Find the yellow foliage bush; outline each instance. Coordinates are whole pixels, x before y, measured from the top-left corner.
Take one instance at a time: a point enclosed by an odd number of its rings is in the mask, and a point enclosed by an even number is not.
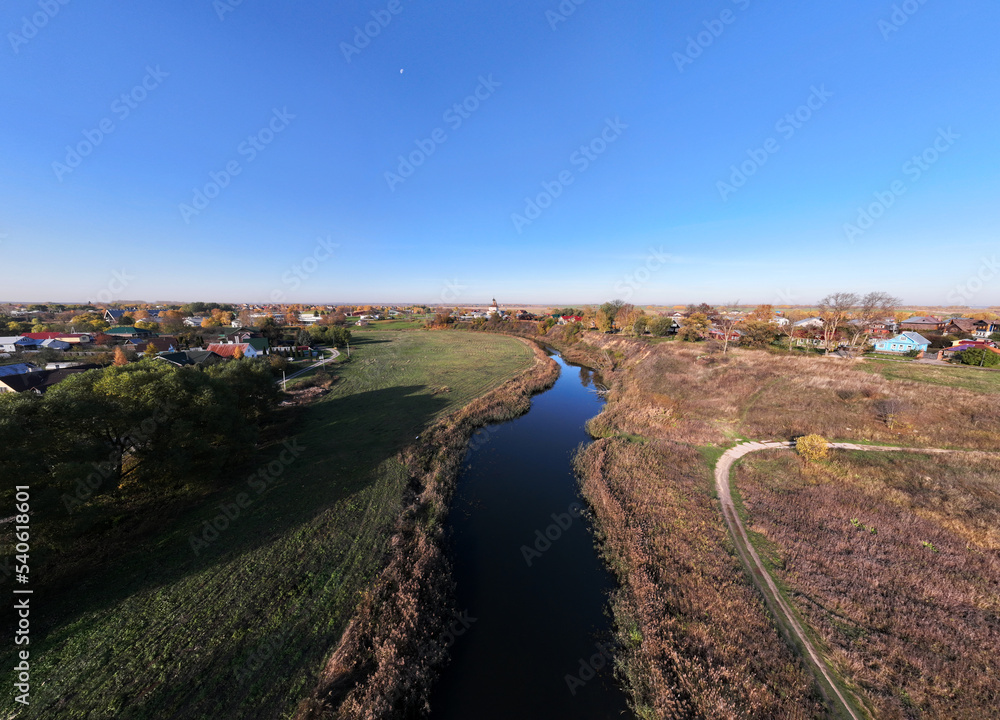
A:
[[[796,442],[796,452],[807,461],[812,462],[826,459],[828,456],[828,443],[826,439],[819,435],[815,434],[800,437]]]

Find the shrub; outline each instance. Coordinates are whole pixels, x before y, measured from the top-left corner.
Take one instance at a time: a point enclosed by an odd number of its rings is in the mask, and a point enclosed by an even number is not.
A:
[[[807,461],[812,462],[827,459],[829,454],[827,440],[821,436],[814,434],[801,437],[796,441],[796,452]]]

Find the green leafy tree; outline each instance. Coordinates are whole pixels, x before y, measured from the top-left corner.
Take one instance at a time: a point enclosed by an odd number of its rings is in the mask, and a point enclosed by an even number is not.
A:
[[[696,342],[703,339],[707,333],[710,327],[710,322],[706,314],[700,313],[695,313],[684,319],[680,322],[679,336],[681,340],[689,342]]]

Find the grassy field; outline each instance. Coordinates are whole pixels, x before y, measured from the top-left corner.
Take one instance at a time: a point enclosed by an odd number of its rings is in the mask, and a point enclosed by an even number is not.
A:
[[[869,360],[860,366],[865,371],[880,375],[891,380],[907,380],[969,390],[977,393],[1000,394],[1000,371],[993,371],[961,366],[947,367],[908,362]]]
[[[233,477],[232,486],[172,519],[167,530],[94,571],[69,595],[45,596],[44,578],[39,578],[32,603],[46,611],[32,616],[32,705],[17,718],[287,718],[313,687],[327,652],[335,645],[364,588],[380,569],[408,475],[396,454],[433,422],[523,371],[532,364],[532,352],[517,340],[489,335],[430,332],[358,331],[349,363],[342,358],[331,369],[340,378],[325,397],[303,409],[292,441],[268,448],[254,477]],[[9,669],[15,664],[7,644],[0,660]]]
[[[806,467],[789,451],[772,451],[747,458],[735,469],[735,485],[740,487],[752,540],[800,613],[830,652],[831,663],[866,704],[872,717],[891,720],[918,717],[973,718],[996,707],[1000,694],[994,656],[1000,640],[1000,459],[981,456],[836,452],[828,462]]]

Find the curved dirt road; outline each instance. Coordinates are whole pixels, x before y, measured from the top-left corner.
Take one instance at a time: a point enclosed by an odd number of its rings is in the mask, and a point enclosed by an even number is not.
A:
[[[863,720],[843,695],[822,657],[803,629],[792,610],[782,596],[749,540],[744,526],[735,508],[732,498],[729,480],[730,469],[736,460],[750,453],[770,449],[792,449],[796,445],[791,442],[748,442],[729,449],[719,459],[715,468],[716,487],[724,516],[742,563],[763,595],[769,608],[784,631],[793,634],[808,656],[807,660],[818,677],[822,677],[821,688],[830,701],[837,705],[841,714],[856,720]],[[849,443],[829,443],[831,449],[859,450],[885,452],[946,453],[971,451],[860,445]],[[835,695],[830,698],[828,690]]]

